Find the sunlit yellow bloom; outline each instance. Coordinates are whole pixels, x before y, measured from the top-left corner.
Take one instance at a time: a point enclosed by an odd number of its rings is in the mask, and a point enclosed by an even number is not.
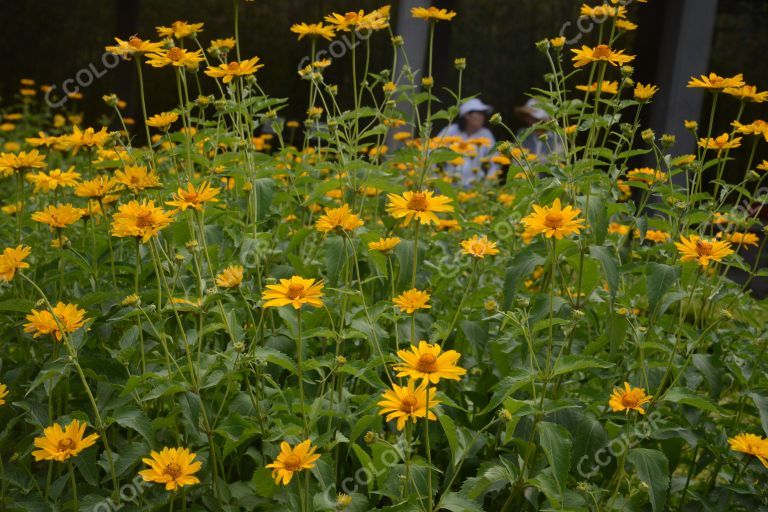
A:
[[[154,115],[148,118],[147,125],[151,127],[157,128],[163,131],[167,131],[171,125],[177,121],[179,117],[176,112],[165,112],[158,114]]]
[[[298,35],[298,39],[300,40],[305,36],[313,39],[322,38],[328,40],[332,40],[334,35],[335,29],[333,25],[325,25],[322,23],[302,23],[291,25],[290,31]]]
[[[461,245],[463,250],[463,254],[472,256],[476,258],[482,259],[486,256],[491,256],[499,253],[495,242],[489,241],[486,236],[479,237],[478,235],[475,235],[469,239],[461,241]]]
[[[505,193],[500,193],[497,198],[498,202],[505,206],[505,207],[509,207],[512,206],[516,198],[517,197],[513,194]]]
[[[613,412],[618,412],[634,410],[641,414],[645,414],[644,404],[649,403],[653,397],[646,394],[644,388],[632,388],[628,382],[624,382],[624,389],[620,388],[615,388],[609,400],[609,405]]]
[[[432,22],[443,21],[450,21],[455,17],[457,13],[446,9],[438,8],[434,6],[427,7],[429,8],[419,7],[413,7],[411,10],[412,17],[421,19]]]
[[[59,424],[55,423],[51,426],[44,429],[43,436],[34,439],[34,445],[38,450],[33,451],[32,454],[36,461],[46,460],[63,462],[71,457],[75,457],[81,452],[89,447],[94,445],[99,436],[98,434],[94,433],[84,437],[85,432],[87,425],[85,422],[81,423],[75,419],[63,429]]]
[[[65,171],[58,169],[53,169],[47,173],[41,172],[28,175],[27,178],[34,186],[34,192],[43,191],[47,192],[55,190],[59,187],[74,187],[81,175],[74,171],[74,166]]]
[[[641,102],[646,101],[650,99],[658,92],[659,88],[653,84],[645,85],[638,83],[634,90],[634,99]]]
[[[567,39],[563,36],[558,36],[560,37],[551,38],[549,41],[552,46],[552,47],[557,49],[562,48],[565,44]]]
[[[728,78],[722,77],[714,73],[710,73],[709,75],[701,75],[701,78],[692,77],[686,87],[693,88],[702,88],[714,91],[720,91],[729,88],[738,88],[745,85],[742,74],[738,74],[733,77]]]
[[[671,234],[667,232],[659,230],[647,230],[645,234],[645,239],[652,241],[656,243],[665,243],[671,239]],[[635,233],[635,237],[639,237],[639,229]]]
[[[637,24],[625,19],[620,19],[616,21],[616,28],[621,30],[628,31],[633,31],[637,29]]]
[[[400,350],[396,353],[402,362],[394,366],[395,371],[398,371],[397,377],[408,377],[414,379],[424,379],[433,384],[438,384],[441,378],[459,381],[462,376],[466,374],[466,370],[456,365],[461,355],[455,350],[442,351],[441,346],[437,344],[431,344],[421,340],[418,346],[412,345],[409,350]]]
[[[4,384],[0,384],[0,405],[4,405],[6,402],[5,398],[8,394],[9,393],[6,385]]]
[[[600,93],[603,94],[614,95],[618,93],[618,81],[603,81],[600,87]],[[576,89],[587,92],[593,93],[597,91],[598,87],[598,83],[596,82],[588,86],[584,85],[577,85]]]
[[[303,470],[308,470],[315,467],[315,461],[320,458],[320,454],[315,454],[317,447],[311,445],[311,441],[308,439],[292,448],[287,442],[283,441],[280,446],[281,450],[274,462],[266,465],[266,468],[272,469],[272,476],[277,484],[288,485],[293,478],[294,474]]]
[[[204,23],[189,23],[185,21],[174,21],[169,28],[164,26],[156,27],[157,32],[159,36],[167,38],[174,37],[178,39],[187,38],[185,37],[194,36],[203,30]]]
[[[607,232],[610,234],[617,234],[621,236],[627,235],[630,231],[630,227],[625,225],[613,222],[609,224]]]
[[[454,219],[439,219],[436,227],[437,231],[461,231],[461,227],[458,221]]]
[[[99,176],[99,177],[89,180],[84,181],[75,187],[75,194],[79,197],[84,197],[96,199],[100,199],[108,195],[113,193],[117,190],[119,185],[117,181],[113,178],[105,176]]]
[[[320,217],[316,222],[315,226],[317,230],[323,233],[340,230],[341,231],[353,231],[364,224],[362,220],[357,215],[353,213],[348,205],[345,204],[338,208],[330,208],[326,209],[325,214]]]
[[[113,215],[112,230],[112,236],[119,237],[135,237],[145,243],[158,234],[160,230],[168,226],[173,222],[172,215],[163,209],[155,206],[154,201],[145,201],[140,202],[133,200],[118,207],[118,212]]]
[[[66,304],[62,302],[58,302],[53,308],[53,312],[47,310],[37,310],[33,309],[25,318],[29,321],[24,326],[24,331],[33,335],[33,339],[45,335],[52,335],[56,341],[61,341],[65,334],[71,333],[82,327],[85,321],[84,317],[85,311],[80,309],[74,304]]]
[[[728,241],[738,246],[751,245],[757,247],[759,242],[759,238],[756,234],[749,232],[732,232],[730,233],[726,233],[723,237]],[[718,237],[719,235],[722,233],[718,233]],[[0,263],[0,269],[2,266]]]
[[[759,119],[747,124],[743,124],[738,121],[733,121],[731,124],[735,129],[737,133],[747,135],[762,136],[768,143],[768,123]]]
[[[768,171],[768,160],[763,160],[756,168],[759,170],[766,171]]]
[[[170,65],[176,67],[180,67],[195,68],[204,58],[202,54],[202,50],[190,51],[175,46],[167,50],[162,50],[158,52],[147,54],[147,63],[153,67],[160,68]]]
[[[226,53],[236,47],[236,43],[235,38],[228,38],[214,39],[210,41],[210,45],[208,49],[209,52],[213,53],[217,52]]]
[[[201,461],[195,461],[196,454],[183,447],[173,448],[164,447],[160,452],[150,451],[150,458],[142,458],[143,462],[151,468],[138,472],[144,481],[165,484],[166,491],[174,491],[182,487],[199,483],[199,479],[193,475],[201,469]]]
[[[756,457],[762,463],[764,467],[768,468],[768,439],[749,433],[743,433],[728,439],[729,444],[732,450]]]
[[[667,174],[659,170],[646,167],[640,168],[633,169],[627,172],[627,178],[631,181],[642,182],[651,185],[658,183],[666,182],[667,178]]]
[[[40,169],[45,168],[45,155],[41,155],[35,148],[29,152],[21,152],[17,154],[11,153],[0,153],[0,175],[4,176],[8,176],[16,172],[20,172],[35,169]]]
[[[408,314],[412,314],[419,309],[428,309],[432,307],[428,303],[430,296],[427,292],[413,288],[404,292],[393,300],[394,305]]]
[[[678,249],[681,255],[681,261],[697,261],[700,266],[707,267],[710,261],[720,262],[725,257],[733,253],[730,242],[703,239],[696,235],[691,235],[687,238],[681,234],[680,242],[675,242],[675,245]]]
[[[215,277],[216,285],[223,288],[235,288],[239,287],[243,280],[244,272],[243,266],[239,265],[235,265],[226,268]]]
[[[220,188],[211,188],[210,183],[206,182],[196,188],[190,183],[187,184],[187,189],[179,188],[173,196],[173,200],[165,203],[169,206],[173,206],[185,212],[187,208],[192,208],[198,211],[202,211],[203,207],[206,202],[218,202],[217,196],[221,190]]]
[[[358,25],[358,29],[362,31],[378,31],[389,27],[390,8],[389,4],[377,9],[364,16],[362,21]]]
[[[33,213],[31,218],[35,221],[49,225],[52,228],[64,228],[76,222],[82,218],[85,212],[82,208],[77,208],[69,204],[48,205],[44,210]]]
[[[578,234],[584,227],[584,220],[577,217],[582,211],[578,209],[573,209],[571,204],[562,209],[560,199],[556,198],[551,207],[547,206],[533,205],[534,212],[521,220],[526,227],[526,233],[530,236],[534,236],[539,234],[543,234],[548,238],[554,237],[557,239],[561,239],[565,236],[572,234]]]
[[[263,67],[263,64],[258,64],[259,57],[253,57],[253,58],[239,62],[235,61],[229,62],[228,64],[224,63],[217,66],[209,66],[205,71],[206,75],[216,78],[222,78],[223,83],[230,83],[234,77],[245,76],[253,74],[259,69]]]
[[[593,48],[583,45],[581,49],[572,49],[571,51],[575,54],[572,59],[574,63],[574,67],[583,67],[593,62],[606,62],[611,65],[616,66],[620,66],[632,61],[636,58],[630,55],[626,55],[623,50],[619,50],[615,51],[605,44],[601,44]]]
[[[124,56],[162,51],[163,46],[161,42],[155,42],[145,41],[136,36],[132,36],[125,41],[115,37],[116,45],[105,47],[105,50],[115,55]]]
[[[427,404],[427,392],[428,380],[423,380],[417,388],[415,379],[410,379],[406,386],[400,386],[392,383],[392,389],[389,389],[382,394],[382,400],[377,403],[381,408],[379,414],[386,417],[386,421],[397,420],[397,429],[402,431],[409,419],[416,423],[418,418],[427,418],[432,421],[437,419],[432,410],[440,402],[434,399],[437,389],[429,388],[429,404]]]
[[[724,133],[714,138],[702,138],[698,140],[698,145],[703,148],[716,150],[720,152],[727,149],[731,149],[740,147],[742,138],[740,137],[735,137],[731,139],[728,133]]]
[[[263,307],[281,307],[287,305],[292,305],[297,311],[304,303],[314,307],[322,307],[322,291],[324,284],[320,281],[316,282],[314,278],[306,279],[295,275],[288,279],[280,279],[280,284],[266,285],[266,290],[262,293]]]
[[[583,4],[580,9],[580,18],[593,18],[598,22],[602,22],[609,18],[617,17],[620,18],[625,18],[627,10],[625,6],[618,6],[616,7],[603,4],[592,7],[586,4]]]
[[[401,241],[401,239],[397,237],[393,237],[389,238],[382,238],[377,241],[368,243],[368,249],[373,251],[377,251],[386,253],[392,251]]]
[[[78,126],[74,126],[72,134],[62,135],[59,139],[59,144],[62,149],[71,151],[73,155],[76,155],[80,149],[85,148],[91,150],[95,148],[101,148],[109,141],[110,137],[106,127],[102,127],[98,132],[92,126],[83,131]]]
[[[756,86],[746,85],[738,87],[728,87],[723,90],[724,93],[730,95],[743,101],[757,103],[762,103],[768,100],[768,91],[764,91],[758,92]]]
[[[116,171],[115,176],[115,181],[129,189],[135,194],[145,189],[157,187],[161,185],[159,178],[154,171],[148,171],[146,166],[126,166],[124,171]]]
[[[8,282],[12,280],[16,271],[26,268],[29,268],[29,263],[22,261],[31,253],[31,249],[29,246],[19,245],[14,248],[11,247],[5,248],[0,256],[0,280]]]
[[[415,218],[422,224],[438,223],[438,218],[434,212],[452,212],[455,208],[449,204],[453,200],[445,196],[435,196],[432,191],[426,190],[417,192],[409,191],[404,192],[402,196],[394,194],[388,194],[389,203],[386,209],[388,213],[397,219],[401,218],[405,218],[405,225],[407,225]]]
[[[355,29],[359,25],[361,24],[365,16],[363,9],[358,11],[351,11],[344,14],[333,13],[324,17],[325,21],[331,24],[335,31],[343,31],[348,32]]]

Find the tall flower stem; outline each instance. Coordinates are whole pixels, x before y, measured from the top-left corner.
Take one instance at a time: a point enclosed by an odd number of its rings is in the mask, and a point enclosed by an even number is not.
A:
[[[74,511],[79,512],[79,503],[77,491],[77,484],[74,472],[73,464],[70,459],[68,462],[68,471],[70,479],[72,489],[74,506],[73,509]]]
[[[429,431],[429,411],[430,389],[429,382],[427,379],[426,394],[426,401],[425,410],[424,427],[425,447],[427,459],[427,501],[428,505],[427,508],[428,512],[432,512],[433,508],[432,476],[432,468],[431,453]]]
[[[303,422],[304,435],[305,439],[309,439],[309,432],[307,416],[305,406],[304,382],[303,375],[303,352],[302,329],[302,321],[301,308],[297,312],[297,338],[296,342],[297,350],[297,373],[299,384],[300,405]]]
[[[144,86],[142,67],[139,58],[134,58],[136,66],[139,84],[140,95],[145,133],[147,146],[149,149],[153,165],[156,169],[156,165],[154,152],[152,145],[148,122],[148,117],[146,105]]]

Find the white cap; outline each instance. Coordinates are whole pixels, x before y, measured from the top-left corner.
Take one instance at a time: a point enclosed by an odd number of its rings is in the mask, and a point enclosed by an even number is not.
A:
[[[528,115],[529,115],[534,119],[538,121],[546,121],[550,119],[549,113],[538,107],[538,102],[535,98],[530,98],[525,104],[522,110]]]
[[[463,116],[471,112],[483,112],[489,114],[494,110],[491,106],[486,104],[480,100],[476,98],[472,98],[463,103],[460,107],[459,112],[460,116]]]

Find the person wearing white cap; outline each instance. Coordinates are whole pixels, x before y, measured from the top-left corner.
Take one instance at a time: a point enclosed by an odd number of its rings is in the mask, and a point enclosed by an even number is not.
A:
[[[487,126],[488,120],[493,110],[491,106],[476,98],[472,98],[462,103],[459,109],[459,118],[457,122],[446,127],[439,133],[437,137],[458,137],[465,141],[475,141],[477,149],[476,155],[472,157],[464,156],[462,165],[451,165],[446,168],[447,172],[454,175],[461,182],[462,186],[469,186],[472,182],[494,176],[498,167],[494,164],[486,165],[488,171],[483,171],[483,163],[487,161],[496,142],[495,137]]]
[[[552,135],[550,131],[544,128],[535,130],[524,139],[521,144],[523,148],[540,157],[544,158],[553,153],[557,153],[562,151],[562,146],[558,138]],[[515,107],[514,112],[526,127],[518,134],[518,138],[524,136],[526,129],[538,125],[542,125],[551,120],[551,116],[544,110],[540,108],[537,99],[531,98],[522,106]]]

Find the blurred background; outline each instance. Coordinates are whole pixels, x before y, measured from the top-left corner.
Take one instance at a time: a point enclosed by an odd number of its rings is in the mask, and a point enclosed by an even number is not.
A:
[[[211,39],[233,36],[233,0],[0,0],[0,55],[0,106],[17,96],[20,78],[33,78],[40,84],[60,85],[84,68],[99,77],[81,91],[85,97],[75,105],[67,104],[60,108],[85,110],[92,123],[105,109],[100,96],[114,91],[128,103],[127,114],[140,122],[134,64],[125,61],[109,71],[103,64],[104,46],[112,43],[115,36],[123,38],[136,34],[145,39],[157,39],[155,27],[179,20],[206,23],[200,41],[206,47]],[[628,0],[629,18],[640,27],[619,41],[629,54],[638,54],[636,80],[658,84],[662,89],[644,121],[658,132],[678,134],[680,154],[693,149],[693,138],[682,129],[682,119],[701,119],[702,102],[710,99],[699,91],[684,88],[689,76],[714,71],[724,76],[744,72],[747,82],[768,89],[768,60],[762,58],[768,36],[768,2],[760,0],[649,0],[648,4]],[[570,48],[594,41],[597,30],[588,31],[590,23],[576,24],[581,1],[568,0],[441,0],[438,5],[459,12],[451,23],[439,23],[435,47],[435,76],[438,92],[443,85],[455,89],[457,76],[452,64],[455,57],[466,57],[468,65],[464,80],[464,94],[479,94],[514,126],[513,108],[525,102],[528,90],[542,85],[547,61],[535,48],[534,41],[564,33],[570,40],[582,33],[583,39]],[[259,0],[239,3],[243,58],[258,55],[266,66],[257,75],[267,93],[291,100],[285,115],[290,119],[302,119],[306,106],[307,85],[297,75],[298,64],[309,53],[306,41],[298,42],[289,29],[292,23],[321,21],[327,13],[381,7],[387,0]],[[167,69],[146,69],[150,114],[174,107],[177,94]],[[411,6],[430,4],[420,0],[391,0],[394,31],[406,34],[409,46],[418,46],[422,37],[409,14]],[[390,65],[391,53],[385,32],[374,34],[372,70],[380,70]],[[342,58],[332,65],[327,75],[343,91],[350,91],[349,60]],[[724,102],[716,120],[719,130],[724,132],[738,111],[738,102]],[[765,116],[765,107],[751,105],[746,120]]]

